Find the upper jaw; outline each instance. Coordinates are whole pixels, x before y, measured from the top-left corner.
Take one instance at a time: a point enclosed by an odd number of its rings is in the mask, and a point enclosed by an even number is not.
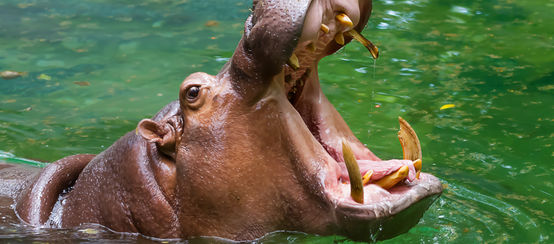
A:
[[[306,13],[300,36],[296,45],[282,70],[285,77],[285,87],[289,100],[294,105],[303,87],[308,79],[317,80],[312,78],[318,74],[311,74],[317,72],[317,65],[320,59],[333,53],[347,44],[354,38],[362,43],[370,52],[373,58],[378,58],[378,49],[368,40],[363,37],[360,33],[366,24],[371,12],[371,1],[325,1],[312,1]]]

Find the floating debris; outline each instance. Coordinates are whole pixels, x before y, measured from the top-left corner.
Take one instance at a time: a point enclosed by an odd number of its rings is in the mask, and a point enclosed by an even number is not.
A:
[[[44,74],[40,74],[37,78],[37,79],[50,81],[52,78],[51,76]]]
[[[163,20],[159,20],[161,21],[157,21],[152,24],[153,29],[154,28],[158,28],[162,26],[164,22]]]
[[[214,20],[211,20],[207,21],[204,25],[207,27],[214,27],[219,25],[219,22]]]
[[[455,104],[446,104],[442,106],[441,105],[440,110],[442,110],[447,109],[455,107]]]
[[[86,81],[74,81],[73,83],[80,86],[90,86],[90,82]]]
[[[0,77],[7,80],[17,78],[21,76],[26,74],[25,72],[21,72],[15,71],[8,70],[0,72]]]

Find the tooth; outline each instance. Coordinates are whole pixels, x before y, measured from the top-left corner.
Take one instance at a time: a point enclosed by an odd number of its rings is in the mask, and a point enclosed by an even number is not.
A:
[[[295,70],[296,70],[301,67],[300,66],[299,61],[297,56],[293,53],[290,57],[287,63],[289,66]]]
[[[422,152],[420,143],[418,138],[415,132],[412,128],[408,123],[408,122],[403,119],[399,116],[400,129],[398,132],[399,141],[400,141],[403,153],[403,158],[405,159],[414,161],[414,166],[416,169],[416,178],[419,179],[420,174],[422,166]]]
[[[377,59],[379,55],[379,52],[378,47],[377,47],[370,41],[364,37],[359,33],[355,30],[353,29],[347,32],[347,33],[351,36],[356,40],[366,47],[369,51],[374,59]]]
[[[421,159],[417,159],[413,164],[416,171],[416,178],[419,179],[420,174],[422,166],[422,161]]]
[[[353,25],[353,23],[351,19],[344,13],[341,13],[336,15],[336,18],[340,23],[349,27],[352,27]]]
[[[420,143],[418,138],[415,132],[409,124],[403,119],[399,116],[400,129],[398,133],[399,141],[400,141],[403,153],[403,158],[407,160],[411,160],[416,162],[414,162],[414,166],[416,166],[417,160],[421,160],[422,159],[422,152]],[[419,164],[419,170],[416,171],[418,177],[422,166],[422,162],[420,161]]]
[[[321,25],[320,29],[325,33],[328,33],[329,31],[329,27],[326,25],[325,24],[321,24]]]
[[[392,187],[402,180],[406,178],[408,175],[409,171],[409,167],[404,165],[399,169],[395,172],[386,176],[375,182],[375,183],[384,189],[388,189]]]
[[[339,32],[339,34],[338,32],[335,36],[335,40],[338,44],[343,45],[345,44],[344,36],[343,34]]]
[[[373,170],[370,170],[366,172],[367,173],[363,175],[365,176],[362,176],[362,183],[363,185],[367,185],[369,182],[373,173]]]
[[[316,48],[315,43],[312,42],[308,44],[307,47],[308,50],[314,52],[316,51]]]
[[[353,200],[359,203],[363,204],[364,197],[363,186],[360,172],[358,164],[350,147],[344,139],[342,142],[343,156],[347,169],[350,181],[351,191],[351,196]]]

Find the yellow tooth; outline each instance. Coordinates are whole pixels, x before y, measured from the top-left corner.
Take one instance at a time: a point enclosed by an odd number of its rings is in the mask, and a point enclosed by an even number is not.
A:
[[[422,152],[420,143],[418,138],[415,132],[409,124],[403,119],[399,116],[400,129],[398,133],[399,141],[400,141],[403,153],[403,159],[410,160],[414,161],[414,166],[416,169],[416,176],[418,179],[421,171],[422,165]]]
[[[342,142],[343,156],[347,169],[350,181],[351,191],[351,196],[353,200],[359,203],[363,204],[364,198],[363,186],[360,172],[358,164],[350,147],[344,139]]]
[[[416,171],[416,178],[419,179],[420,174],[422,166],[422,160],[420,159],[416,159],[418,160],[414,161],[414,164],[413,164]]]
[[[412,128],[407,121],[400,117],[399,118],[400,129],[398,135],[402,147],[403,153],[403,158],[409,160],[416,160],[422,158],[422,153],[420,143],[418,138],[415,132]]]
[[[362,176],[362,183],[363,185],[367,185],[369,182],[373,173],[373,170],[370,170],[366,172],[367,173],[363,175],[365,176]]]
[[[351,27],[353,26],[353,23],[351,19],[344,13],[341,13],[336,15],[336,19],[342,24],[346,26]]]
[[[343,34],[339,32],[339,33],[336,34],[334,40],[335,38],[335,40],[338,44],[343,45],[345,44],[344,36]]]
[[[299,61],[297,56],[293,53],[290,57],[287,63],[289,66],[295,70],[296,70],[301,67],[300,66]]]
[[[378,185],[384,189],[388,189],[394,186],[399,182],[407,177],[409,172],[409,167],[407,166],[403,166],[395,172],[384,177],[374,183]]]
[[[312,42],[308,44],[307,47],[308,50],[314,52],[316,51],[316,48],[315,43]]]
[[[329,33],[329,27],[327,25],[323,24],[322,23],[320,29],[325,33]]]
[[[347,32],[350,36],[351,36],[356,40],[366,47],[369,51],[374,59],[377,59],[379,55],[379,53],[378,46],[377,48],[374,44],[359,33],[355,30],[353,29]]]

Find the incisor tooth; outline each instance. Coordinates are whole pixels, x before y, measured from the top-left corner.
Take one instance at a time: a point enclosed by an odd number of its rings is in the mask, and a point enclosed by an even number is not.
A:
[[[422,166],[422,152],[420,142],[415,132],[412,128],[408,123],[408,122],[403,119],[399,116],[400,129],[398,132],[398,137],[401,144],[404,159],[414,161],[414,166],[416,169],[416,177],[419,178]]]
[[[290,57],[287,63],[289,66],[295,70],[296,70],[301,67],[300,66],[299,61],[297,56],[293,53]]]
[[[328,33],[329,31],[329,27],[326,25],[325,24],[321,24],[321,25],[320,29],[325,33]]]
[[[371,170],[367,171],[364,175],[363,177],[362,175],[362,183],[363,185],[367,185],[369,182],[373,173],[373,170]]]
[[[335,38],[335,40],[338,44],[343,45],[345,44],[344,36],[343,34],[339,32],[339,33],[336,34],[334,40]]]
[[[417,159],[413,164],[416,171],[416,178],[419,179],[420,174],[422,166],[422,161],[421,159]]]
[[[350,181],[351,191],[351,196],[353,200],[359,203],[363,204],[364,198],[363,185],[359,168],[358,164],[350,147],[344,139],[342,142],[343,156],[347,169]]]
[[[399,169],[395,172],[384,177],[374,183],[378,185],[384,189],[388,189],[392,187],[402,180],[406,178],[408,175],[409,171],[409,167],[404,165]]]
[[[374,59],[377,59],[379,55],[379,53],[378,46],[377,48],[374,44],[359,33],[355,30],[353,29],[347,32],[350,36],[351,36],[356,40],[366,47],[369,51]]]
[[[336,18],[340,23],[349,27],[352,27],[353,25],[353,23],[351,19],[344,13],[341,13],[336,15]]]

